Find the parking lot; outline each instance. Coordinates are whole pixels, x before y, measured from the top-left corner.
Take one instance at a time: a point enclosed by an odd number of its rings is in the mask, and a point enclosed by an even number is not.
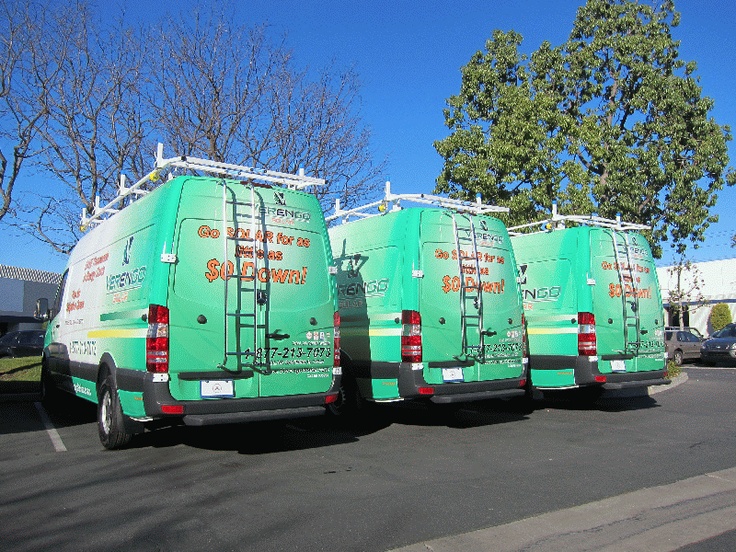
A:
[[[374,422],[357,427],[346,427],[328,418],[202,428],[168,427],[141,435],[128,450],[108,452],[98,443],[94,405],[69,398],[48,413],[36,400],[0,401],[0,550],[202,550],[385,550],[427,542],[440,551],[440,538],[453,538],[558,513],[657,488],[670,489],[705,476],[708,482],[736,465],[736,370],[727,367],[707,368],[685,364],[687,378],[650,396],[607,396],[590,406],[559,398],[537,401],[531,410],[500,401],[473,403],[455,413],[413,405],[386,407]],[[725,519],[736,519],[723,513],[736,507],[736,491],[720,490],[718,503],[679,505],[676,514],[682,521],[709,509]],[[732,549],[736,542],[734,528],[710,523],[711,534],[698,534],[694,550],[718,549],[722,540]],[[673,550],[690,541],[671,539]]]

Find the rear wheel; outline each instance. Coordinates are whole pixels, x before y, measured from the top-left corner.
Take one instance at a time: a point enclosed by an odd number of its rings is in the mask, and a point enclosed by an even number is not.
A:
[[[349,419],[355,417],[362,407],[362,402],[355,379],[344,371],[341,381],[338,400],[328,406],[328,412],[335,416]]]
[[[681,366],[683,363],[683,352],[680,350],[675,350],[673,355],[673,359],[674,361],[677,366]]]
[[[126,430],[125,426],[124,415],[121,408],[115,384],[111,375],[108,372],[98,387],[98,400],[97,417],[99,438],[104,447],[108,449],[115,449],[125,447],[130,441],[133,434]]]

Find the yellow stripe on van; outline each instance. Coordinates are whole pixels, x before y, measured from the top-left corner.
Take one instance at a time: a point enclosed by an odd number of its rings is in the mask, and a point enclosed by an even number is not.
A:
[[[402,328],[388,328],[386,329],[369,329],[369,336],[402,336]]]
[[[147,328],[142,328],[140,329],[121,329],[97,330],[89,331],[87,335],[88,338],[145,338],[147,334]]]
[[[563,328],[528,328],[528,334],[539,335],[545,335],[568,334],[578,334],[578,328],[576,325],[575,327]]]

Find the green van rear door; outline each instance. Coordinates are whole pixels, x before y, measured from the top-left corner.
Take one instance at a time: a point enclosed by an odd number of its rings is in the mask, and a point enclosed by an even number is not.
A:
[[[172,293],[169,297],[172,394],[178,400],[209,398],[210,384],[202,384],[211,372],[213,378],[233,380],[232,396],[237,398],[292,395],[326,392],[332,384],[334,341],[334,277],[329,274],[331,255],[321,212],[314,196],[280,188],[254,188],[240,183],[228,182],[225,204],[222,197],[223,185],[212,179],[191,179],[184,184],[174,244],[177,260],[173,270]],[[222,220],[223,205],[227,215],[225,224]]]
[[[616,232],[606,229],[591,229],[591,267],[596,283],[593,287],[593,296],[599,360],[599,369],[602,373],[633,372],[663,369],[664,347],[662,302],[655,267],[647,241],[641,234]]]
[[[482,381],[519,377],[522,371],[522,307],[516,279],[516,266],[507,231],[501,222],[491,217],[473,216],[477,251],[473,252],[471,240],[461,242],[462,273],[459,265],[452,211],[428,209],[422,211],[421,230],[421,266],[420,297],[422,324],[423,357],[425,361],[425,381],[436,384],[448,381]],[[465,301],[465,336],[463,332],[461,286],[475,287],[481,282],[482,320],[477,319],[478,311],[475,307],[475,291],[467,291],[469,299]],[[460,231],[469,224],[467,216],[455,214]],[[461,367],[462,373],[451,369]],[[483,351],[478,350],[482,339]],[[473,257],[477,254],[477,267]]]

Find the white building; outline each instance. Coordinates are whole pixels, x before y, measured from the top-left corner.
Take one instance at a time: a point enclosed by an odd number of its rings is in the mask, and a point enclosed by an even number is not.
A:
[[[0,335],[16,330],[41,328],[41,324],[33,317],[36,300],[43,297],[50,299],[54,297],[61,275],[57,273],[9,266],[0,264]]]
[[[731,312],[732,320],[736,321],[736,258],[730,259],[693,263],[691,270],[683,270],[681,277],[681,290],[687,294],[684,303],[685,308],[684,325],[694,327],[706,336],[713,332],[709,324],[709,319],[712,307],[716,304],[723,303],[727,304]],[[680,325],[676,313],[669,308],[670,298],[670,290],[677,290],[677,276],[672,267],[659,267],[657,271],[661,289],[663,302],[668,316],[665,320],[668,325]]]

